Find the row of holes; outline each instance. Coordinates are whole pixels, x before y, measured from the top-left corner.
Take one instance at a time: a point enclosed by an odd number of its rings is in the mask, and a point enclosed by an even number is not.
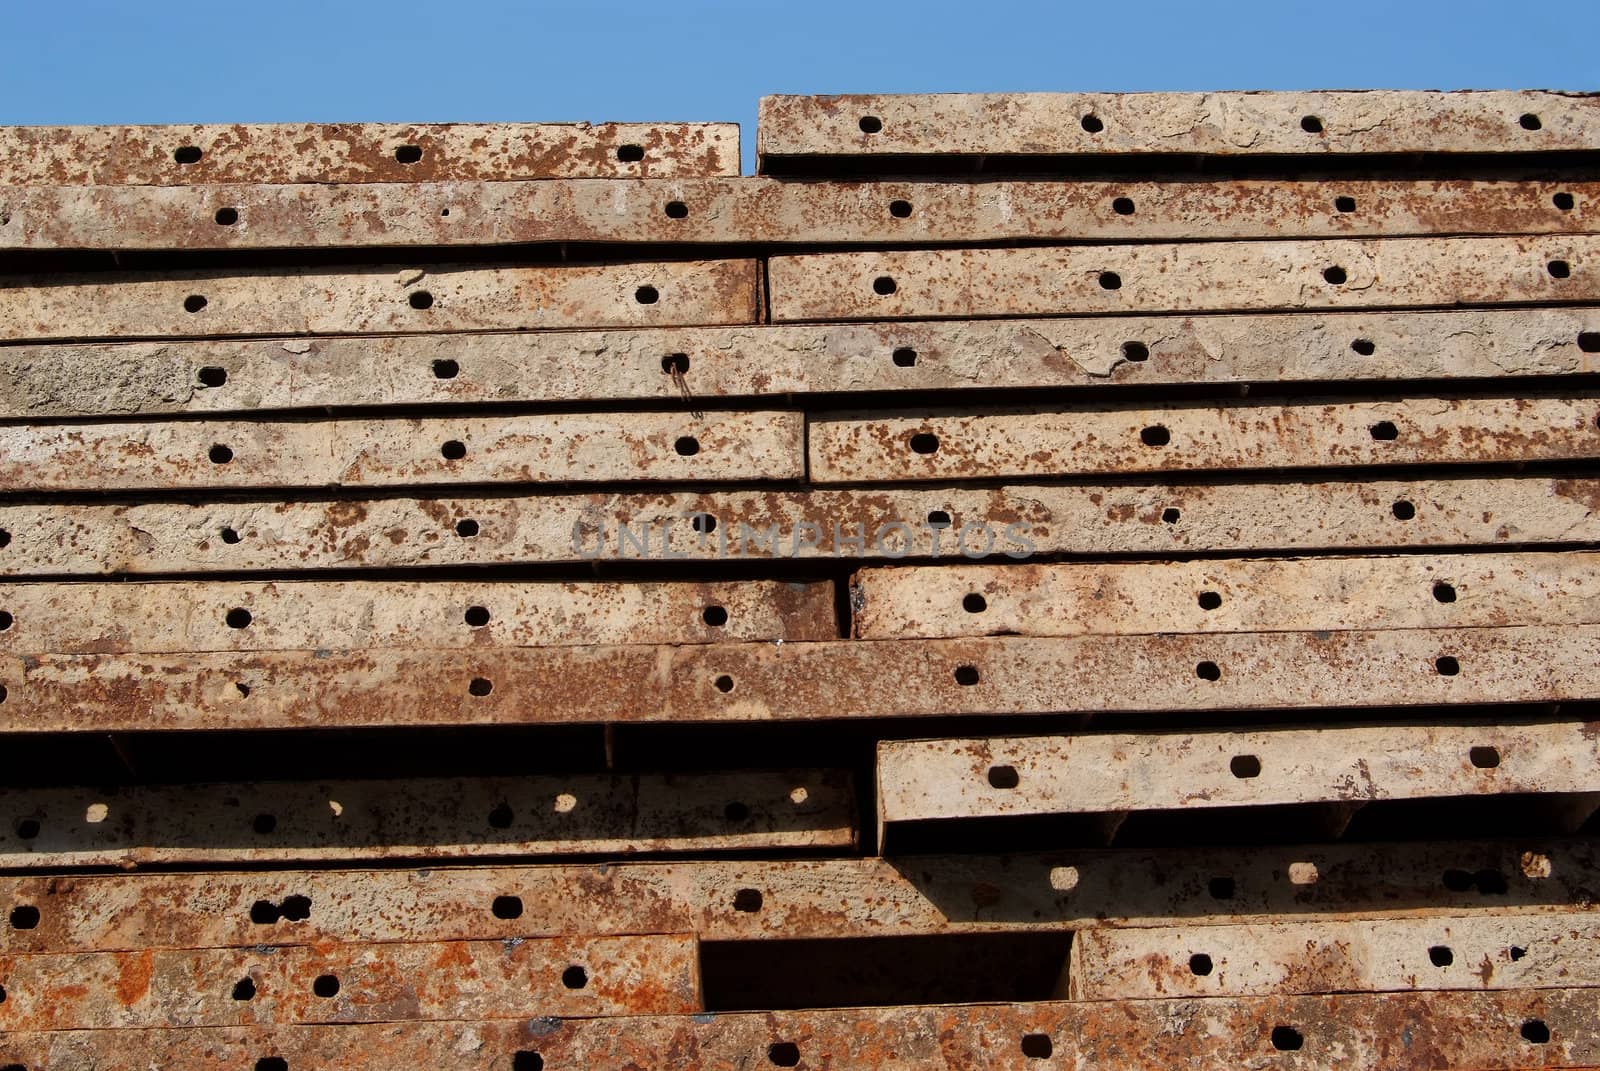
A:
[[[248,609],[237,607],[229,610],[224,616],[225,625],[233,629],[245,629],[253,623],[253,615]],[[467,608],[463,615],[464,623],[473,628],[485,627],[490,621],[492,615],[486,607],[474,605]],[[719,605],[711,605],[704,608],[701,613],[702,620],[708,627],[721,627],[726,625],[729,618],[726,608]],[[0,632],[9,631],[15,623],[14,614],[0,609]]]
[[[858,129],[864,134],[873,135],[883,132],[883,122],[880,117],[873,115],[863,115],[858,120]],[[1325,134],[1325,126],[1321,117],[1316,115],[1305,115],[1299,119],[1300,129],[1309,134]],[[1080,118],[1080,126],[1086,133],[1095,134],[1101,133],[1105,128],[1104,121],[1095,113],[1087,113]],[[1518,117],[1517,122],[1522,129],[1529,131],[1536,131],[1542,129],[1542,119],[1535,113],[1524,113]]]
[[[423,156],[423,148],[414,144],[405,144],[395,148],[392,155],[395,161],[403,165],[410,165],[420,162]],[[186,166],[200,162],[205,154],[200,147],[192,145],[183,145],[174,150],[173,159],[177,164]],[[615,152],[615,157],[619,162],[630,163],[642,161],[646,153],[642,146],[630,143],[618,147]]]
[[[406,300],[411,308],[419,311],[431,309],[435,303],[435,296],[428,290],[418,290],[408,293]],[[643,305],[652,305],[660,301],[660,291],[653,285],[641,285],[634,290],[634,298],[637,303]],[[198,314],[209,306],[209,299],[204,294],[190,294],[183,299],[182,306],[187,313]]]
[[[443,459],[450,461],[458,461],[464,459],[468,452],[465,443],[459,440],[448,440],[440,446],[440,454]],[[208,459],[212,464],[223,465],[231,463],[235,458],[235,453],[228,445],[219,443],[211,445],[207,454]],[[680,436],[674,441],[673,448],[678,455],[688,457],[697,455],[701,448],[699,440],[693,436]]]
[[[1202,977],[1212,975],[1214,968],[1213,958],[1203,952],[1190,955],[1188,963],[1192,975]],[[1453,950],[1447,946],[1430,946],[1427,951],[1430,963],[1436,967],[1443,968],[1451,966],[1454,962]],[[1519,961],[1527,955],[1527,948],[1513,945],[1507,948],[1509,958],[1513,961]]]
[[[1444,581],[1439,581],[1432,585],[1431,592],[1434,599],[1438,602],[1447,604],[1456,602],[1457,594],[1453,585]],[[988,608],[987,600],[982,593],[972,592],[962,598],[962,607],[967,613],[976,614],[985,612]],[[1215,610],[1221,607],[1223,600],[1220,593],[1208,590],[1198,593],[1196,601],[1200,608],[1207,611]]]

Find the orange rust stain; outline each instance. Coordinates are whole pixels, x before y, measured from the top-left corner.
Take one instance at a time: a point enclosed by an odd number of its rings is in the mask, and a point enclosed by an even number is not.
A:
[[[148,994],[153,970],[153,950],[147,950],[137,954],[126,956],[122,959],[116,984],[116,991],[119,1002],[124,1006],[130,1006],[141,1000]]]

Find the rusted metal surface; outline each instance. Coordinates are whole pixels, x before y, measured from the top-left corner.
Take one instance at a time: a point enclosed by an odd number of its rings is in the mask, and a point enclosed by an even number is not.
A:
[[[642,936],[340,946],[257,947],[253,949],[0,956],[0,980],[8,997],[0,1006],[0,1032],[41,1031],[339,1023],[678,1014],[700,1010],[695,942],[690,936]]]
[[[202,421],[0,426],[0,484],[10,491],[345,487],[480,483],[791,480],[805,476],[803,416],[792,412],[684,412],[302,421]]]
[[[1195,927],[1296,920],[1312,922],[1371,917],[1491,916],[1510,925],[1530,915],[1594,910],[1595,841],[1529,838],[1515,842],[1423,842],[1223,848],[1189,848],[812,860],[711,860],[583,865],[435,867],[419,870],[282,870],[205,874],[16,875],[0,877],[0,914],[31,925],[0,925],[0,952],[19,954],[431,940],[488,940],[524,937],[682,932],[710,941],[879,937],[1121,927]]]
[[[0,584],[0,608],[5,614],[0,650],[15,654],[308,649],[576,646],[592,644],[675,644],[743,641],[814,641],[838,638],[831,582],[792,583],[756,580],[705,582],[402,582],[341,580],[272,582],[225,581],[94,584]]]
[[[1600,184],[1580,181],[1374,181],[1370,180],[1106,182],[786,182],[757,178],[621,181],[608,179],[337,185],[215,185],[170,187],[0,186],[0,249],[257,249],[396,246],[484,246],[541,242],[802,243],[806,244],[976,242],[1039,238],[1101,241],[1260,238],[1585,233],[1600,229],[1593,206],[1600,202]]]
[[[879,808],[882,822],[948,818],[1258,806],[1527,793],[1600,793],[1600,725],[1587,722],[1510,722],[1415,726],[1335,725],[1314,728],[992,738],[880,742],[878,749]]]
[[[1017,713],[1223,710],[1556,702],[1593,698],[1592,664],[1600,654],[1600,625],[1433,630],[1243,633],[1182,636],[993,637],[943,640],[617,647],[197,653],[193,654],[0,656],[0,732],[61,732],[358,726],[757,721]]]
[[[1000,248],[832,253],[772,257],[768,268],[773,322],[1005,316],[1045,316],[1078,313],[1301,310],[1387,306],[1434,307],[1592,301],[1600,297],[1600,239],[1580,235],[1545,238],[1457,238]]]
[[[308,407],[645,398],[669,400],[837,392],[1334,380],[1378,381],[1568,375],[1600,371],[1600,313],[1584,308],[1403,313],[1344,313],[1084,318],[1049,320],[708,328],[364,338],[17,345],[0,348],[0,416],[16,418],[223,412]]]
[[[501,778],[422,779],[309,783],[207,784],[116,788],[20,788],[0,790],[0,866],[11,867],[372,859],[443,859],[488,856],[712,851],[852,847],[855,810],[850,776],[842,771],[696,773],[692,776],[579,774]]]
[[[522,1067],[561,1069],[659,1066],[665,1057],[707,1071],[742,1071],[773,1066],[849,1069],[938,1068],[1019,1071],[1052,1065],[1094,1071],[1183,1067],[1221,1071],[1263,1071],[1284,1067],[1391,1071],[1398,1066],[1512,1071],[1600,1066],[1595,990],[1567,990],[1190,999],[1131,1002],[1046,1002],[574,1020],[539,1018],[521,1022],[125,1031],[12,1032],[0,1040],[0,1059],[19,1061],[30,1071],[99,1071],[136,1066],[178,1071],[250,1068],[263,1058],[332,1071],[387,1065],[506,1071],[523,1052]]]
[[[181,186],[203,183],[350,183],[598,177],[704,177],[740,174],[739,127],[723,123],[658,124],[572,123],[420,124],[362,123],[358,124],[234,124],[150,126],[0,127],[0,182],[11,185],[114,186],[126,185]]]
[[[783,157],[948,155],[1053,156],[1115,154],[1298,155],[1370,153],[1508,153],[1561,150],[1584,152],[1600,144],[1600,102],[1594,95],[1540,91],[1506,92],[1337,91],[1333,92],[1112,93],[778,95],[761,98],[757,143],[763,173],[783,170]]]
[[[271,334],[344,334],[754,323],[756,316],[756,264],[751,260],[519,267],[452,265],[215,270],[174,273],[102,273],[90,275],[8,276],[0,278],[0,338],[14,341],[124,337],[208,337]]]
[[[1074,939],[1068,976],[1072,999],[1098,1000],[1309,993],[1593,987],[1600,975],[1593,951],[1600,940],[1600,923],[1587,913],[1538,916],[1368,920],[1337,922],[1280,922],[1208,928],[1202,935],[1171,928],[1085,932]]]
[[[1039,554],[1141,553],[1167,555],[1198,551],[1332,550],[1600,541],[1600,480],[1509,476],[1505,478],[1176,485],[945,487],[911,489],[555,494],[489,498],[385,499],[341,501],[0,505],[0,575],[75,575],[416,566],[605,560],[876,559],[915,557],[961,562],[987,555],[1003,561]]]
[[[1503,553],[1166,562],[981,565],[868,568],[857,573],[851,584],[852,632],[862,639],[996,635],[1051,635],[1305,631],[1377,628],[1462,628],[1519,624],[1586,624],[1600,622],[1600,556],[1587,552]]]
[[[1218,401],[975,410],[889,411],[822,415],[808,420],[809,467],[813,483],[835,483],[1236,469],[1249,470],[1576,459],[1600,456],[1600,398],[1522,395],[1512,398],[1415,397],[1374,402],[1305,398],[1282,404]]]

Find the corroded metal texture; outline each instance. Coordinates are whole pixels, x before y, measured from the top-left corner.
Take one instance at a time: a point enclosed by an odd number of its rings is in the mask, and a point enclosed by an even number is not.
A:
[[[885,822],[948,818],[1258,806],[1526,793],[1600,793],[1600,726],[1590,722],[1505,723],[1404,726],[1331,725],[1318,728],[992,738],[881,742],[878,747],[879,817]]]
[[[208,784],[117,788],[20,788],[0,790],[0,866],[13,867],[405,858],[447,859],[485,856],[718,851],[787,848],[848,848],[854,844],[855,807],[850,777],[844,772],[701,773],[692,776],[575,774],[510,778],[422,779],[312,783]]]
[[[223,581],[95,584],[0,584],[0,650],[15,654],[362,648],[473,648],[607,644],[673,644],[768,640],[786,642],[834,639],[838,636],[831,582],[790,583],[758,580],[703,582],[404,582],[343,580],[270,582]]]
[[[0,485],[11,491],[347,487],[482,483],[791,480],[805,476],[803,416],[790,412],[679,412],[299,421],[207,421],[26,425],[0,426]]]
[[[852,859],[710,860],[583,865],[435,867],[419,870],[254,871],[229,875],[156,873],[0,876],[0,933],[0,949],[10,954],[433,940],[482,940],[550,936],[682,932],[710,941],[879,937],[1135,926],[1208,926],[1275,921],[1486,914],[1509,923],[1532,914],[1594,910],[1595,841],[1530,838],[1515,842],[1423,842],[1223,848],[1187,848]]]
[[[1600,980],[1600,969],[1593,952],[1600,939],[1600,921],[1585,913],[1539,916],[1291,922],[1208,928],[1202,935],[1174,928],[1098,931],[1079,935],[1073,944],[1068,975],[1072,998],[1089,1000],[1415,990],[1504,989],[1595,986]]]
[[[157,951],[60,955],[0,955],[0,976],[7,998],[0,1006],[0,1032],[222,1026],[532,1018],[541,1016],[590,1017],[692,1013],[701,1007],[694,939],[687,936],[643,936],[341,946],[260,947],[246,950]]]
[[[758,146],[763,172],[782,171],[784,157],[945,155],[1052,156],[1107,154],[1109,166],[1115,166],[1114,154],[1313,155],[1364,153],[1507,153],[1593,149],[1600,141],[1600,100],[1593,95],[1553,92],[1343,92],[933,94],[763,97],[759,105]]]
[[[1004,487],[574,495],[349,501],[0,505],[0,576],[422,566],[603,560],[882,559],[908,556],[963,561],[970,557],[1023,558],[1030,554],[1177,553],[1200,551],[1319,550],[1600,541],[1600,482],[1588,479],[1516,478],[1112,486],[1013,485]]]
[[[737,124],[601,124],[575,123],[413,124],[237,124],[152,126],[0,127],[0,182],[9,185],[117,186],[122,185],[182,186],[200,183],[351,183],[597,177],[702,177],[738,175],[740,168],[739,130]]]
[[[1600,370],[1600,314],[1590,309],[1546,309],[1440,312],[1123,317],[1052,320],[664,329],[629,331],[130,343],[76,343],[0,347],[0,417],[15,417],[226,412],[304,407],[648,398],[669,400],[832,392],[1301,381],[1444,379],[1566,375]]]
[[[1567,236],[1548,238],[1462,238],[998,248],[832,253],[772,257],[768,272],[773,322],[1004,316],[1044,316],[1078,313],[1298,310],[1392,306],[1427,307],[1593,301],[1600,297],[1600,237]]]
[[[206,337],[263,334],[342,334],[754,323],[756,316],[756,264],[751,260],[599,265],[521,267],[449,265],[194,271],[186,272],[0,277],[0,338],[16,341],[123,337]]]
[[[199,653],[195,654],[0,656],[0,732],[33,732],[509,724],[767,721],[1010,713],[1174,711],[1558,702],[1593,698],[1592,666],[1600,654],[1600,625],[1468,629],[1035,638],[1009,637],[940,640],[617,647]]]
[[[755,177],[708,180],[481,182],[299,186],[221,185],[166,187],[0,187],[0,249],[261,249],[396,246],[473,246],[549,242],[747,243],[780,244],[984,242],[1039,238],[1094,241],[1260,238],[1586,233],[1599,229],[1600,184],[1582,181],[1373,181],[1369,180],[1109,182],[782,182]]]
[[[1457,628],[1519,624],[1584,624],[1600,622],[1600,555],[1586,552],[1498,553],[1175,562],[967,565],[868,568],[856,573],[851,590],[853,634],[864,639],[993,635],[1049,635],[1303,631],[1379,628]]]
[[[1595,990],[1565,990],[1192,999],[1127,1002],[1053,1002],[597,1019],[536,1018],[526,1022],[469,1022],[431,1025],[305,1026],[139,1031],[63,1031],[12,1033],[0,1039],[0,1060],[21,1061],[28,1071],[103,1071],[131,1067],[194,1071],[279,1066],[340,1071],[382,1065],[500,1071],[513,1067],[555,1069],[653,1067],[668,1059],[705,1071],[741,1071],[774,1066],[845,1069],[927,1069],[1023,1071],[1049,1065],[1096,1071],[1193,1068],[1199,1071],[1265,1071],[1281,1067],[1382,1071],[1402,1066],[1507,1071],[1600,1066]]]
[[[807,420],[810,477],[816,484],[1233,469],[1247,470],[1578,459],[1600,456],[1600,397],[1522,395],[1509,398],[1414,397],[1375,402],[1306,398],[1288,404],[1214,401],[966,410],[883,411],[823,415]]]

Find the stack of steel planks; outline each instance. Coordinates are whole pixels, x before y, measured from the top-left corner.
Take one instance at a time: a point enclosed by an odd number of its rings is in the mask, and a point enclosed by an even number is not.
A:
[[[1489,92],[766,98],[757,177],[740,177],[738,129],[724,124],[0,129],[0,1067],[2,1071],[711,1068],[1600,1068],[1600,717],[1594,704],[1600,626],[1600,97]]]

